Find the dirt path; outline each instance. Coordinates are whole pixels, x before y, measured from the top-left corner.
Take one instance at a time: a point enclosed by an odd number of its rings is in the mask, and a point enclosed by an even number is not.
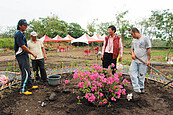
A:
[[[14,55],[11,55],[7,56],[0,56],[0,61],[5,61],[14,60],[15,58],[15,56]]]

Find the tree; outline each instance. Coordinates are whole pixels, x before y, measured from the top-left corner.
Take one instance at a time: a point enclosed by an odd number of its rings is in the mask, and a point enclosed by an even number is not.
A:
[[[94,34],[95,31],[96,33],[96,21],[99,19],[94,19],[92,22],[87,25],[88,32],[89,36],[93,36]]]
[[[129,30],[134,26],[132,25],[130,25],[128,20],[125,20],[124,17],[128,12],[128,11],[128,10],[121,13],[116,16],[116,21],[117,29],[120,33],[120,35],[122,39],[123,41],[123,39],[127,39],[128,37],[129,32],[130,34]]]
[[[14,38],[15,32],[16,34],[17,27],[13,26],[7,26],[5,30],[5,33],[4,31],[1,35],[0,34],[1,38]]]
[[[97,29],[98,27],[97,32],[98,34],[103,35],[105,34],[108,35],[108,27],[111,25],[113,25],[113,22],[103,22],[105,23],[101,22],[103,23],[97,24]]]
[[[156,36],[156,38],[161,38],[163,40],[167,40],[169,44],[170,48],[170,49],[167,55],[167,59],[168,59],[169,53],[171,50],[171,48],[173,44],[173,34],[172,36],[173,28],[173,16],[172,11],[171,13],[169,9],[161,11],[156,10],[158,11],[152,11],[152,14],[150,20],[154,21],[155,22],[154,25],[157,29]]]
[[[49,16],[46,18],[39,18],[39,20],[37,20],[37,21],[33,19],[30,23],[31,25],[29,30],[27,31],[36,31],[38,33],[38,37],[41,37],[46,34],[47,35],[52,38],[56,36],[56,35],[60,35],[61,37],[65,37],[67,34],[67,23],[65,21],[59,20],[57,16],[49,17]]]
[[[152,39],[156,34],[155,35],[157,28],[154,26],[155,24],[154,25],[155,21],[151,19],[153,18],[148,18],[150,19],[145,19],[142,21],[138,23],[141,27],[140,26],[141,32],[140,30],[141,34],[148,36],[151,40],[152,42]]]
[[[75,38],[79,38],[80,37],[85,33],[87,32],[83,29],[82,29],[80,25],[76,23],[70,23],[68,26],[68,34],[73,37]]]

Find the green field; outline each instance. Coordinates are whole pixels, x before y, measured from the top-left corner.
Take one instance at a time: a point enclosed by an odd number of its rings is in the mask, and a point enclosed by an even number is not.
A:
[[[166,57],[169,50],[170,49],[152,49],[151,52],[151,61],[156,62],[168,62],[165,60],[165,56]],[[0,39],[0,48],[7,48],[13,50],[14,44],[14,38],[6,38],[4,39]],[[129,48],[124,48],[123,60],[122,63],[125,64],[130,64],[132,60],[131,57],[131,55],[129,53],[131,49]],[[169,58],[173,57],[173,49],[172,49],[169,55]],[[87,45],[86,47],[88,47]]]

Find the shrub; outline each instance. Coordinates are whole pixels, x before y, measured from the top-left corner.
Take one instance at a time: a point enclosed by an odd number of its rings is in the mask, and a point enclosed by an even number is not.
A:
[[[115,73],[113,76],[112,71],[112,69],[111,68],[116,65],[113,65],[113,64],[106,69],[103,68],[99,65],[94,64],[91,66],[81,70],[77,69],[74,74],[73,77],[73,79],[79,81],[78,84],[75,85],[77,90],[74,90],[74,94],[75,93],[79,94],[79,96],[77,97],[79,101],[78,103],[80,103],[83,98],[87,99],[88,101],[93,103],[98,106],[110,103],[109,104],[108,106],[111,106],[111,101],[115,101],[121,97],[121,95],[126,95],[126,88],[125,90],[124,86],[130,84],[126,79],[122,77],[122,73]],[[80,93],[84,94],[82,95],[80,95]]]

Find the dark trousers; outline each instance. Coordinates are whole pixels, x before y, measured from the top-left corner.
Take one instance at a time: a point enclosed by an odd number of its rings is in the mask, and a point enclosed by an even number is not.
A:
[[[21,76],[22,78],[21,83],[21,87],[20,92],[24,92],[31,88],[33,86],[31,76],[31,72],[30,68],[29,59],[28,55],[22,55],[20,56],[16,56],[17,62],[18,60],[19,67],[21,71]]]
[[[44,81],[48,80],[47,79],[47,75],[45,69],[44,59],[38,59],[36,60],[32,60],[32,65],[36,80],[40,80],[39,73],[38,74],[39,70],[40,68],[41,79]]]
[[[112,72],[113,75],[116,71],[116,66],[117,59],[113,59],[113,54],[111,53],[107,53],[105,52],[103,56],[103,58],[102,62],[103,68],[109,68],[107,67],[111,65],[112,62],[115,66],[115,67],[112,68],[113,71]]]

